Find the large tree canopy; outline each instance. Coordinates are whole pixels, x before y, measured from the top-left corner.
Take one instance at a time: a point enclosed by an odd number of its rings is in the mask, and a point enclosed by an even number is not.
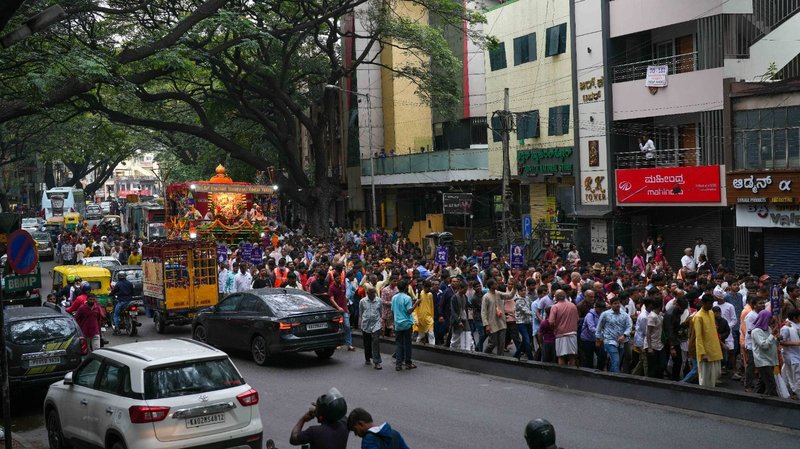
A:
[[[455,81],[461,67],[444,40],[442,27],[470,25],[484,19],[453,0],[413,0],[404,3],[418,5],[437,17],[436,28],[409,16],[399,0],[204,0],[74,0],[61,2],[69,14],[68,19],[2,55],[0,123],[65,105],[79,112],[98,113],[115,123],[149,129],[165,134],[161,140],[179,156],[193,152],[185,143],[202,141],[261,171],[274,164],[285,192],[308,211],[313,230],[325,229],[329,207],[339,191],[338,183],[329,177],[329,149],[337,134],[338,92],[323,88],[353,74],[361,64],[382,65],[372,50],[397,49],[415,57],[408,64],[385,67],[416,85],[418,97],[442,111],[451,111],[459,96]],[[356,37],[364,40],[367,48],[345,65],[342,41]],[[357,14],[367,30],[357,36],[342,26],[349,14]],[[298,150],[302,133],[306,133],[311,161],[300,160]],[[42,7],[46,1],[31,1],[29,8]]]

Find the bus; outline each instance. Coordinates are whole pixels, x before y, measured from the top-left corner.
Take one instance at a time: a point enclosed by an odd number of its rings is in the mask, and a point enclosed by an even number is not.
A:
[[[42,197],[42,215],[45,221],[55,216],[62,216],[66,213],[73,212],[77,212],[83,217],[86,211],[86,204],[84,190],[72,187],[57,187],[43,192]]]

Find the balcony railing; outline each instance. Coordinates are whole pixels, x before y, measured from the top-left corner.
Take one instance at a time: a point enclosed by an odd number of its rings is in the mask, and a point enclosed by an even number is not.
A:
[[[702,165],[701,152],[701,148],[682,148],[678,149],[665,149],[655,151],[655,158],[647,159],[645,153],[638,151],[616,153],[617,162],[616,167],[620,169],[663,167],[698,166]]]
[[[391,156],[378,156],[374,158],[375,175],[391,175],[395,174],[429,172],[456,170],[488,170],[488,149],[482,149],[464,149]],[[370,176],[370,159],[361,159],[361,176]]]
[[[646,78],[648,66],[653,66],[668,65],[668,75],[689,72],[696,70],[698,56],[697,52],[683,54],[618,65],[613,68],[613,82],[623,82],[637,80]]]

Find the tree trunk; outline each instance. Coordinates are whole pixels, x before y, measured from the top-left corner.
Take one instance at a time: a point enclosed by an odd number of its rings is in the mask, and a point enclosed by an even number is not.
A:
[[[51,189],[55,187],[55,178],[53,170],[52,163],[48,161],[44,163],[44,180],[47,190]]]
[[[338,186],[325,179],[312,189],[312,193],[308,203],[300,205],[304,208],[309,232],[313,235],[320,237],[328,235],[330,226],[331,216],[331,207],[340,191]]]

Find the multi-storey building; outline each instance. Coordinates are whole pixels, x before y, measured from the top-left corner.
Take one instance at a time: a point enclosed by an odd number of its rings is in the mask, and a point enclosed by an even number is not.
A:
[[[758,108],[761,100],[747,99],[732,100],[732,93],[748,91],[739,84],[797,77],[800,61],[800,1],[735,0],[678,0],[667,2],[639,0],[590,1],[572,0],[574,99],[577,128],[575,143],[580,171],[577,196],[582,253],[592,253],[592,258],[607,257],[618,244],[630,255],[649,236],[663,235],[667,260],[676,266],[686,247],[694,247],[696,236],[705,239],[712,262],[723,258],[740,269],[761,270],[757,259],[753,265],[745,253],[771,245],[770,232],[763,234],[764,243],[750,235],[758,232],[738,225],[725,175],[740,170],[767,170],[788,169],[793,162],[784,152],[789,151],[789,137],[783,140],[754,139],[756,128],[739,128],[751,125],[734,108]],[[784,121],[770,126],[751,124],[772,136],[773,129],[792,131]],[[765,110],[787,106],[772,98],[760,104]],[[765,155],[775,158],[776,150],[783,161],[777,165]],[[761,161],[762,153],[766,161],[754,167],[749,158]],[[651,140],[655,147],[649,150],[647,141]],[[746,139],[737,144],[736,136]]]
[[[486,85],[487,119],[490,124],[489,137],[489,171],[492,176],[502,176],[502,160],[501,117],[498,112],[504,109],[505,88],[509,93],[509,109],[514,115],[514,127],[509,139],[513,201],[511,211],[515,236],[521,233],[520,215],[529,214],[533,224],[544,222],[552,226],[558,219],[558,210],[571,208],[574,185],[573,160],[574,149],[572,51],[568,44],[570,29],[569,1],[565,0],[516,0],[497,5],[486,13],[487,20],[486,33],[498,41],[497,45],[486,50]],[[501,208],[502,197],[498,195],[494,200]]]

